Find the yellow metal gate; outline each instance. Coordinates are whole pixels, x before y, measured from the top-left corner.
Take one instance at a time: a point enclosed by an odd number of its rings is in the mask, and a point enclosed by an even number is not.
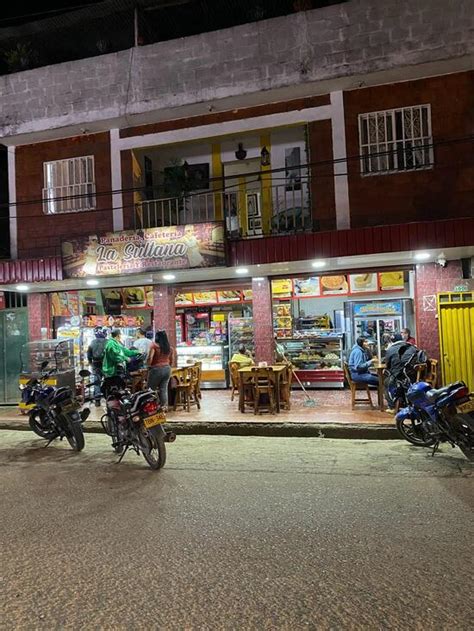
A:
[[[447,384],[457,380],[464,380],[472,392],[474,389],[474,292],[451,292],[438,294],[438,310],[441,358],[444,384]]]

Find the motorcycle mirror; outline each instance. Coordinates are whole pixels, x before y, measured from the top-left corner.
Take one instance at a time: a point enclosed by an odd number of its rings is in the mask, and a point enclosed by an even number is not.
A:
[[[41,369],[43,370],[47,367],[49,362],[46,360],[41,363]]]
[[[91,373],[90,371],[86,369],[83,369],[79,371],[79,376],[82,378],[90,377]]]

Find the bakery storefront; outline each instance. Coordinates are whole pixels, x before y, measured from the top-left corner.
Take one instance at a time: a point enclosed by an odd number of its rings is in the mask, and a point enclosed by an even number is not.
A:
[[[344,388],[343,360],[347,360],[350,349],[360,335],[366,337],[369,341],[373,355],[382,361],[392,334],[398,333],[407,326],[414,335],[414,271],[397,269],[357,273],[302,276],[272,280],[272,300],[274,332],[276,337],[285,350],[285,355],[295,366],[300,379],[306,387]]]

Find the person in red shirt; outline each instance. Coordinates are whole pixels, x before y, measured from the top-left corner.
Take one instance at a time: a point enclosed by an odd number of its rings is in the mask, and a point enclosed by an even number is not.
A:
[[[157,391],[161,407],[166,411],[168,406],[168,385],[171,375],[171,366],[173,359],[173,350],[170,345],[166,332],[163,330],[158,330],[155,336],[155,340],[151,347],[148,357],[149,374],[148,375],[148,387]]]
[[[411,336],[411,330],[407,328],[403,328],[401,332],[402,338],[405,342],[413,345],[416,346],[416,342],[415,338]]]

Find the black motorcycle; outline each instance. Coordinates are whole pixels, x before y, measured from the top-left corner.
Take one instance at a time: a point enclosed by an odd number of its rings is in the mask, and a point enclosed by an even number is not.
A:
[[[70,387],[53,387],[46,384],[48,379],[55,371],[44,372],[49,362],[43,362],[41,366],[42,373],[40,377],[31,379],[22,388],[22,402],[35,406],[28,412],[30,428],[40,437],[48,440],[48,444],[57,438],[66,438],[74,451],[81,451],[84,447],[84,436],[82,424],[90,414],[90,409],[85,409],[80,412],[80,405]],[[89,371],[80,371],[84,373]]]
[[[174,433],[165,431],[163,425],[166,421],[165,413],[159,408],[155,392],[151,390],[144,390],[132,394],[129,389],[111,388],[106,400],[107,410],[101,419],[103,429],[112,439],[112,446],[115,452],[120,455],[119,463],[130,447],[138,454],[142,454],[149,466],[153,469],[159,469],[163,467],[166,461],[166,442],[174,442],[176,437]]]

